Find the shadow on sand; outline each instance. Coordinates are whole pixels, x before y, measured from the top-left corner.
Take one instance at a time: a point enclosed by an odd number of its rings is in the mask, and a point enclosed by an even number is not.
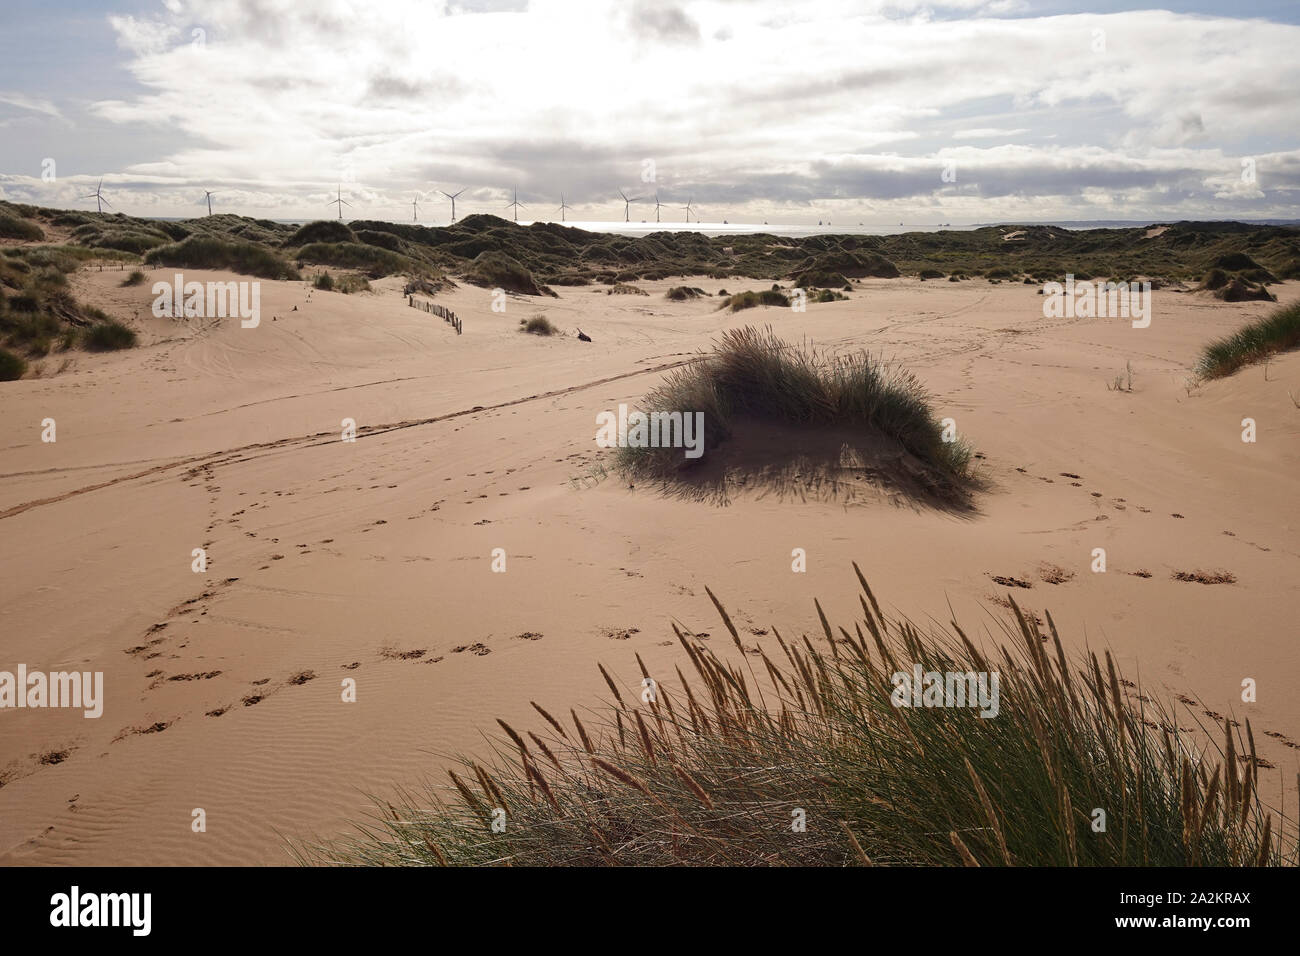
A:
[[[740,496],[804,502],[835,502],[846,506],[882,502],[919,511],[934,510],[969,519],[979,515],[973,495],[987,486],[979,477],[960,481],[920,461],[894,439],[878,435],[865,435],[858,429],[779,425],[768,422],[740,421],[733,423],[729,439],[693,461],[683,457],[683,464],[671,477],[638,479],[636,483],[657,488],[667,496],[725,506]]]

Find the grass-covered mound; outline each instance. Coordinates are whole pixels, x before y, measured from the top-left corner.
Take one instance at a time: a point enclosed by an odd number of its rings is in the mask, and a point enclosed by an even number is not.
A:
[[[378,278],[411,270],[413,263],[408,258],[380,247],[354,242],[332,242],[328,243],[314,243],[304,246],[297,251],[295,258],[300,262],[334,266],[338,268],[353,269],[366,273],[370,278]]]
[[[796,286],[804,288],[842,288],[846,283],[846,277],[853,278],[875,277],[890,278],[898,277],[901,273],[895,264],[879,253],[843,250],[822,253],[806,260],[790,273],[790,278]]]
[[[537,283],[530,271],[509,255],[498,252],[486,251],[477,255],[463,275],[464,280],[474,285],[490,288],[499,288],[509,292],[526,295],[556,295],[553,291]]]
[[[230,241],[204,236],[192,236],[179,242],[161,246],[148,252],[144,258],[145,263],[156,266],[222,270],[274,280],[299,278],[298,271],[275,252],[259,244],[242,241]]]
[[[0,249],[0,346],[31,357],[42,357],[53,351],[63,351],[85,342],[85,337],[96,325],[110,321],[110,317],[98,308],[80,303],[70,291],[68,276],[96,253],[75,247],[47,246],[25,246]]]
[[[758,291],[748,291],[731,295],[722,300],[717,306],[717,310],[728,309],[732,313],[746,309],[758,307],[790,307],[790,301],[784,292],[775,289]]]
[[[1014,607],[996,647],[977,647],[957,625],[923,630],[906,619],[886,617],[859,570],[861,617],[834,629],[817,603],[821,633],[815,638],[741,636],[721,602],[708,591],[730,638],[726,660],[698,637],[673,629],[691,664],[673,675],[641,666],[637,682],[621,685],[599,667],[614,699],[594,715],[535,701],[536,730],[523,732],[501,720],[495,759],[482,763],[465,759],[449,773],[450,783],[393,803],[376,801],[377,816],[351,839],[295,849],[305,863],[378,865],[653,866],[891,865],[896,866],[1206,866],[1295,865],[1296,850],[1276,839],[1272,813],[1261,801],[1252,730],[1224,724],[1224,746],[1204,746],[1178,729],[1179,720],[1121,675],[1109,653],[1071,665],[1049,614],[1047,638]],[[925,674],[997,675],[996,715],[978,706],[894,706],[898,675],[913,676],[915,666]]]
[[[35,221],[0,212],[0,238],[16,239],[26,241],[41,241],[46,237],[43,230]]]
[[[93,324],[87,328],[82,335],[82,343],[88,351],[111,351],[134,347],[137,341],[137,335],[133,330],[116,320],[110,319]]]
[[[922,385],[911,373],[884,364],[865,354],[835,355],[780,341],[769,328],[762,331],[749,326],[724,332],[712,351],[691,364],[670,372],[662,383],[646,395],[641,407],[654,412],[704,413],[703,460],[730,437],[734,425],[742,421],[855,432],[866,438],[891,440],[932,473],[936,489],[956,492],[964,488],[973,451],[964,441],[945,442]],[[686,461],[681,447],[619,448],[619,465],[632,474],[669,479],[677,477]]]
[[[319,242],[331,243],[356,242],[356,236],[349,226],[338,220],[320,220],[303,225],[286,240],[283,245],[297,247]]]
[[[1248,324],[1231,335],[1212,342],[1205,347],[1196,367],[1197,375],[1209,379],[1224,377],[1247,365],[1263,361],[1276,353],[1300,347],[1300,303],[1294,303]]]
[[[671,301],[685,301],[708,296],[708,293],[698,287],[686,286],[676,286],[668,289],[664,296]]]
[[[545,316],[538,314],[526,319],[519,319],[519,331],[526,333],[544,336],[551,336],[561,334],[560,330],[551,323]]]

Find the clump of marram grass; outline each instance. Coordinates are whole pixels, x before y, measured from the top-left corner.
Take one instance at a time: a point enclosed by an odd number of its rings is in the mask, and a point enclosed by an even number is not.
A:
[[[1214,341],[1205,347],[1195,369],[1197,375],[1203,380],[1224,377],[1247,365],[1263,361],[1275,354],[1300,346],[1300,302],[1273,311],[1266,316],[1249,323],[1231,335]]]
[[[520,319],[519,328],[521,332],[545,336],[550,336],[560,334],[560,330],[554,326],[544,315],[538,314],[526,319]]]
[[[907,619],[885,616],[859,570],[861,619],[834,630],[817,603],[822,635],[789,640],[776,629],[755,647],[740,635],[720,601],[708,591],[737,652],[729,662],[674,625],[694,674],[653,674],[638,655],[640,687],[621,686],[599,666],[614,699],[600,715],[582,717],[533,702],[540,732],[520,732],[505,722],[489,763],[462,758],[443,787],[376,803],[377,816],[348,839],[292,847],[300,863],[386,865],[828,865],[1219,866],[1296,865],[1296,850],[1285,825],[1261,802],[1253,730],[1224,720],[1224,747],[1180,731],[1171,710],[1123,679],[1109,653],[1070,665],[1049,613],[1046,639],[1013,602],[998,647],[978,648],[957,624],[925,634]],[[975,706],[898,707],[891,702],[898,673],[911,675],[916,664],[925,672],[998,673],[998,712],[986,719]]]
[[[143,284],[148,278],[144,271],[136,269],[131,271],[127,278],[122,281],[120,285],[123,287],[129,287]]]
[[[643,407],[659,411],[704,412],[703,459],[731,436],[734,421],[747,419],[813,428],[847,427],[893,439],[923,465],[935,471],[950,491],[965,485],[974,451],[965,440],[944,441],[941,425],[932,414],[926,392],[913,374],[862,353],[839,355],[780,341],[772,331],[749,326],[725,331],[713,350],[686,366],[674,370],[642,400]],[[618,450],[619,465],[630,474],[667,479],[678,476],[685,460],[679,447],[623,447]]]
[[[776,289],[757,291],[748,291],[731,295],[726,298],[717,306],[717,310],[728,309],[733,313],[742,310],[759,306],[770,307],[789,307],[790,301],[786,294]]]
[[[147,265],[200,269],[221,269],[268,279],[299,279],[298,272],[276,253],[257,243],[239,240],[225,240],[214,237],[194,235],[177,242],[152,248],[143,256]]]
[[[21,379],[27,369],[27,362],[20,356],[0,347],[0,381],[11,381]]]
[[[93,324],[84,330],[81,337],[83,346],[90,351],[113,351],[134,347],[137,342],[137,334],[133,329],[114,319],[108,319]]]

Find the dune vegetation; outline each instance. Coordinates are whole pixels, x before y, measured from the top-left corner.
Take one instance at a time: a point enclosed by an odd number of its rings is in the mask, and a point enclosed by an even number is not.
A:
[[[762,306],[788,308],[790,304],[790,298],[783,292],[775,288],[770,290],[749,291],[733,294],[723,299],[717,306],[717,310],[728,309],[732,313],[746,309]]]
[[[20,379],[27,370],[27,362],[20,356],[4,348],[0,348],[0,381],[10,381]]]
[[[472,284],[523,295],[556,295],[550,287],[600,284],[621,291],[636,281],[693,276],[779,281],[807,290],[814,303],[837,298],[820,290],[851,291],[853,279],[905,275],[1038,283],[1065,277],[1152,278],[1154,286],[1183,282],[1230,301],[1272,298],[1267,285],[1300,277],[1300,229],[1224,222],[1178,222],[1157,231],[1145,227],[1069,230],[1051,226],[992,226],[969,230],[874,236],[826,235],[783,237],[765,233],[709,237],[697,232],[655,232],[641,237],[589,232],[555,223],[516,224],[492,215],[468,215],[447,227],[365,220],[321,220],[300,226],[226,213],[176,222],[107,213],[50,209],[0,200],[0,346],[32,358],[75,346],[89,327],[109,320],[101,310],[77,303],[67,289],[66,275],[92,262],[137,263],[163,267],[226,270],[267,279],[297,279],[307,263],[357,273],[346,291],[364,291],[363,279],[395,274],[434,289],[446,287],[454,276]],[[784,305],[787,293],[779,290],[722,296],[731,311],[762,305]],[[671,288],[666,296],[681,301],[703,292],[685,285]],[[95,342],[124,341],[120,333],[99,329]]]
[[[845,428],[894,440],[917,461],[934,472],[940,486],[958,492],[967,484],[973,451],[964,440],[944,441],[940,424],[933,415],[925,389],[910,372],[886,364],[865,353],[838,355],[780,341],[770,327],[762,330],[749,326],[725,331],[712,351],[686,366],[669,372],[663,382],[644,397],[641,407],[656,411],[703,412],[705,458],[731,435],[733,424],[742,418],[812,428]],[[685,461],[680,448],[625,447],[618,449],[618,465],[630,474],[667,479],[678,477]]]
[[[486,251],[475,257],[464,274],[465,281],[472,284],[490,288],[498,288],[518,294],[531,295],[555,294],[544,286],[539,286],[531,272],[514,258],[503,253],[492,251]]]
[[[1225,377],[1245,366],[1261,362],[1280,352],[1297,348],[1300,344],[1300,302],[1274,310],[1268,315],[1249,323],[1230,335],[1211,342],[1204,349],[1196,367],[1196,374],[1204,380]]]
[[[693,674],[653,675],[640,659],[639,687],[622,687],[598,664],[613,697],[604,710],[583,716],[534,702],[540,734],[497,721],[504,732],[489,763],[460,759],[443,786],[377,803],[374,819],[343,840],[294,846],[299,862],[315,864],[596,866],[625,865],[1295,866],[1296,848],[1281,841],[1281,820],[1261,801],[1252,727],[1224,720],[1221,746],[1209,727],[1188,735],[1173,711],[1124,678],[1109,653],[1069,663],[1050,613],[1045,635],[1012,602],[994,647],[984,648],[953,622],[947,629],[922,630],[906,619],[887,617],[859,571],[861,619],[834,629],[817,603],[822,636],[743,638],[719,600],[709,592],[730,638],[729,660],[674,625]],[[927,673],[998,676],[996,715],[967,706],[895,706],[898,676],[918,668]]]
[[[93,250],[144,255],[191,238],[255,245],[284,263],[301,261],[361,270],[374,279],[381,274],[476,275],[471,281],[524,294],[543,294],[548,285],[616,284],[683,276],[735,277],[786,281],[797,287],[842,289],[848,279],[927,274],[1058,281],[1068,274],[1124,281],[1141,275],[1163,282],[1201,283],[1210,269],[1220,269],[1253,290],[1274,281],[1300,277],[1300,231],[1293,227],[1220,222],[1177,222],[1153,235],[1147,227],[1070,230],[1053,226],[988,226],[971,230],[904,233],[884,236],[818,235],[794,238],[764,233],[710,237],[697,232],[654,232],[640,238],[591,232],[544,221],[523,226],[492,215],[469,215],[446,227],[367,220],[321,220],[300,226],[225,214],[172,222],[105,213],[57,210],[0,202],[0,225],[20,238],[66,232],[70,243]],[[267,263],[217,256],[213,266],[262,276]],[[517,286],[494,281],[494,272]]]
[[[144,263],[155,266],[220,270],[226,270],[267,279],[298,279],[299,275],[296,269],[273,251],[255,243],[243,241],[231,241],[205,236],[191,236],[178,242],[156,247],[144,255]]]
[[[23,357],[38,358],[78,346],[96,349],[126,347],[120,343],[133,344],[134,332],[128,341],[118,330],[108,327],[112,320],[104,311],[77,301],[70,290],[68,276],[95,254],[79,247],[30,245],[0,249],[0,344],[11,358],[0,362],[0,381],[20,378],[27,366]]]
[[[551,336],[561,334],[560,330],[556,327],[543,315],[538,314],[526,319],[519,319],[519,331],[544,336]]]

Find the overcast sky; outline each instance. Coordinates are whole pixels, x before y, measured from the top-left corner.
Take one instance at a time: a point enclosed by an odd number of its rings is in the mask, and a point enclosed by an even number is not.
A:
[[[689,197],[707,221],[916,223],[1074,219],[1300,218],[1300,3],[1295,0],[1171,0],[1163,11],[1117,0],[678,0],[485,0],[446,4],[431,0],[6,0],[0,46],[0,197],[51,206],[94,209],[84,196],[101,176],[113,209],[138,215],[195,216],[205,189],[216,190],[215,209],[277,219],[326,216],[339,185],[356,218],[411,219],[411,198],[422,195],[421,221],[446,221],[451,210],[436,190],[464,190],[456,211],[502,214],[516,183],[525,218],[556,218],[561,190],[575,219],[622,219],[618,190],[663,201],[663,220],[678,220]],[[633,205],[633,218],[654,218],[653,206]]]

